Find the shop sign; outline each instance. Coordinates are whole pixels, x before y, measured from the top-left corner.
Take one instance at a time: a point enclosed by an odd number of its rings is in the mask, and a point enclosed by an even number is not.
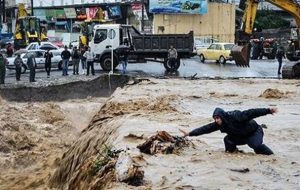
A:
[[[121,9],[119,5],[114,5],[112,6],[108,6],[107,8],[109,19],[118,19],[122,18],[122,14]]]
[[[150,12],[153,13],[174,13],[193,14],[206,14],[208,11],[208,4],[207,0],[186,0],[182,1],[174,0],[151,0],[150,3]]]
[[[51,20],[56,17],[56,10],[54,9],[46,9],[45,13],[46,15],[47,20]]]
[[[90,20],[95,18],[97,14],[98,8],[96,7],[89,7],[91,8],[86,8],[86,11],[87,19]]]
[[[77,14],[76,16],[76,12],[74,8],[64,8],[64,10],[66,18],[71,18],[72,19],[76,18]]]
[[[46,10],[44,9],[36,9],[32,10],[34,11],[34,16],[35,16],[41,20],[46,20]]]
[[[86,10],[85,8],[75,8],[76,13],[77,17],[75,18],[82,20],[83,20],[87,19]]]
[[[63,9],[57,9],[56,12],[56,18],[66,18],[65,13]]]
[[[142,7],[143,7],[141,3],[135,3],[131,5],[132,11],[135,16],[136,20],[142,20]],[[144,8],[144,20],[148,20],[147,12],[146,11],[145,6]]]

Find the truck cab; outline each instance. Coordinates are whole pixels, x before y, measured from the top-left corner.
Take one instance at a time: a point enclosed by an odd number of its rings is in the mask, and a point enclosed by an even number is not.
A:
[[[100,25],[96,25],[93,30],[93,36],[92,40],[89,44],[92,50],[97,56],[101,56],[101,53],[102,55],[104,51],[109,50],[110,50],[112,46],[114,49],[120,45],[120,33],[122,32],[121,27],[121,25],[117,24],[104,24]]]

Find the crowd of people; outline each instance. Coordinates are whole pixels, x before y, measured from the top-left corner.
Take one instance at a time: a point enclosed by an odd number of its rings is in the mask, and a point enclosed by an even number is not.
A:
[[[62,76],[69,76],[68,72],[70,63],[70,60],[72,60],[73,70],[73,75],[79,75],[79,68],[81,62],[82,73],[80,74],[88,76],[90,75],[95,75],[94,63],[95,57],[94,51],[92,52],[90,47],[84,47],[80,49],[74,47],[71,53],[66,45],[61,53],[62,63]],[[35,71],[37,67],[36,60],[34,54],[29,54],[27,62],[27,66],[29,70],[29,82],[35,82]],[[47,78],[49,78],[51,72],[53,53],[49,50],[47,50],[44,55],[45,61],[45,70],[47,74]],[[19,53],[14,60],[15,69],[16,73],[16,81],[21,81],[21,74],[22,66],[24,63]],[[5,80],[6,65],[8,64],[7,59],[0,53],[0,84],[4,84]],[[122,73],[125,74],[126,72],[128,60],[128,54],[123,53],[119,55],[119,60],[123,70]],[[7,57],[12,57],[13,53],[10,48],[7,48]]]

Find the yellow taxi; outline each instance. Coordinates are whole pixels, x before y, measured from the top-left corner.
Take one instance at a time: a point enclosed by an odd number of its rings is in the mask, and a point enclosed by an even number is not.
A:
[[[200,59],[201,62],[204,63],[206,59],[207,60],[215,60],[221,64],[225,64],[227,60],[228,60],[232,61],[233,59],[231,55],[231,50],[234,45],[233,43],[213,43],[206,49],[198,49],[197,51],[197,55],[199,55]]]

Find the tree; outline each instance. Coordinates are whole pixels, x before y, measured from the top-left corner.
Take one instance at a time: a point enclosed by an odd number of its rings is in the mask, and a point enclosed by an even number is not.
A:
[[[283,19],[282,16],[275,11],[269,10],[262,10],[257,12],[256,21],[255,20],[254,28],[268,29],[277,28],[283,28],[290,27],[290,22],[286,20]]]

